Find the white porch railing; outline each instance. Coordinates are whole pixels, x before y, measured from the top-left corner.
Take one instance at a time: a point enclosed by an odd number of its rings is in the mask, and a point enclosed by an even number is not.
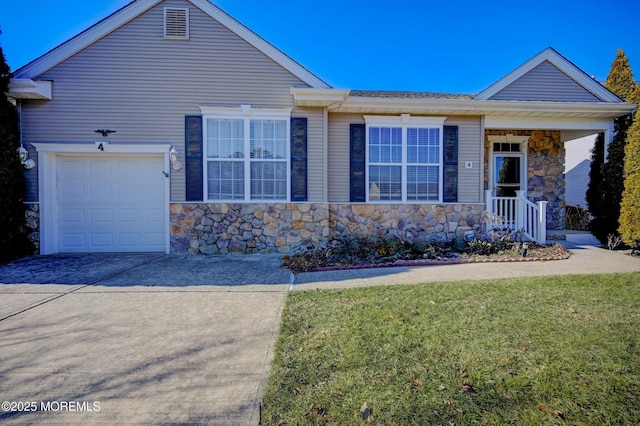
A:
[[[492,190],[487,190],[485,199],[487,211],[490,217],[494,215],[500,219],[501,226],[516,231],[521,231],[528,239],[533,240],[540,244],[546,244],[546,213],[547,201],[540,201],[536,203],[531,202],[526,198],[525,191],[516,191],[517,197],[499,197],[493,196]]]

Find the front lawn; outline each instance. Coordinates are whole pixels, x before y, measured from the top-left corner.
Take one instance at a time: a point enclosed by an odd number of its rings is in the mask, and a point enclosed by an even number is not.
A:
[[[329,424],[442,425],[640,424],[640,273],[624,274],[567,276],[365,288],[358,289],[294,292],[289,294],[282,321],[273,368],[264,400],[263,425]]]

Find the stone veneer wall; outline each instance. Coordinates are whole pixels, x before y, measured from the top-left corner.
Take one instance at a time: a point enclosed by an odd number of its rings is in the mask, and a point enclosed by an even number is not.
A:
[[[391,235],[410,240],[417,238],[433,238],[451,240],[469,230],[480,231],[486,220],[483,204],[457,204],[435,205],[409,204],[358,204],[268,203],[234,204],[220,203],[171,203],[170,236],[171,253],[215,254],[240,253],[290,253],[300,251],[310,246],[327,246],[331,241],[345,238],[352,235],[365,236],[374,235],[387,236]]]
[[[25,224],[27,228],[31,230],[29,233],[29,239],[34,243],[35,253],[39,253],[40,247],[40,235],[39,231],[40,227],[40,218],[39,203],[25,203],[26,210],[25,213]]]
[[[344,239],[350,235],[367,236],[372,235],[383,236],[394,236],[411,242],[417,238],[445,240],[449,241],[459,237],[464,237],[464,232],[472,230],[481,231],[482,226],[486,221],[485,206],[481,204],[446,204],[442,205],[422,204],[336,204],[331,206],[331,235],[333,240]]]
[[[516,136],[530,136],[527,153],[528,181],[527,193],[529,200],[533,202],[542,201],[548,201],[547,208],[547,230],[565,230],[564,220],[566,204],[565,199],[565,177],[564,172],[565,150],[560,131],[538,130],[485,130],[485,189],[489,188],[489,157],[490,153],[488,135],[499,135],[512,134]]]
[[[327,204],[299,203],[258,203],[238,204],[216,203],[171,203],[170,208],[170,245],[172,253],[216,254],[239,253],[287,253],[311,246],[326,245],[329,235],[329,213]]]

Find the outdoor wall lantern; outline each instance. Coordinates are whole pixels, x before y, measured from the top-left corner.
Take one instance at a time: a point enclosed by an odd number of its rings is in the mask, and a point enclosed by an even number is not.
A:
[[[35,167],[35,162],[34,160],[29,158],[29,154],[27,150],[23,147],[22,146],[17,149],[19,157],[20,160],[25,169],[29,170]]]
[[[182,162],[178,160],[178,153],[175,147],[173,146],[172,145],[169,151],[169,156],[172,168],[176,171],[181,170],[183,166]]]

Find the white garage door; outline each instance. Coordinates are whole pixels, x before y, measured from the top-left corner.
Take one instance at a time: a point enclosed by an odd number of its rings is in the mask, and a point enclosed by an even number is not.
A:
[[[165,192],[164,159],[163,155],[149,156],[120,155],[106,156],[100,155],[99,157],[81,156],[59,156],[57,163],[57,206],[58,252],[120,252],[165,251],[166,232],[165,213],[166,209]]]

